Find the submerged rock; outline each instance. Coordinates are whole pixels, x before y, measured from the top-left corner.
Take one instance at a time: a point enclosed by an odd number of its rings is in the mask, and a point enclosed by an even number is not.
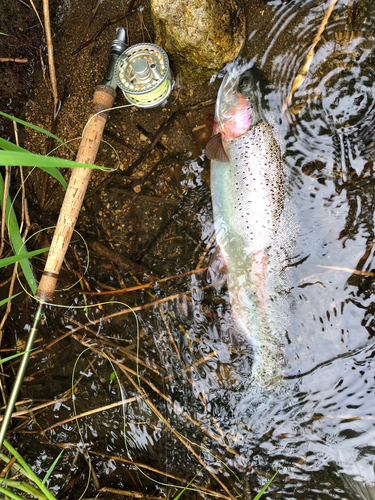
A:
[[[209,79],[215,71],[219,70],[222,66],[236,58],[245,41],[245,14],[238,6],[236,0],[151,0],[151,6],[156,35],[155,43],[163,47],[186,83],[193,85],[201,84]]]

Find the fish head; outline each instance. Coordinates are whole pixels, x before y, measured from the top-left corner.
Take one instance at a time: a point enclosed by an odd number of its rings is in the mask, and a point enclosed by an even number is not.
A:
[[[243,71],[237,66],[226,74],[219,90],[215,110],[215,116],[214,133],[221,133],[223,140],[228,141],[232,140],[245,134],[251,126],[255,125],[260,120],[259,113],[259,86],[260,76],[254,67]]]
[[[216,160],[220,162],[229,162],[230,160],[227,154],[227,143],[248,133],[249,128],[257,124],[261,119],[260,109],[265,87],[260,72],[254,67],[250,67],[248,62],[246,66],[232,65],[226,74],[220,87],[216,101],[214,125],[213,130],[213,136],[207,144],[205,150],[207,158],[211,160]]]

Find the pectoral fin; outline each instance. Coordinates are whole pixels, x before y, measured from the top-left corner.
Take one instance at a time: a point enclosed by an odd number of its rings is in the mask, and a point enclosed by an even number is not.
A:
[[[213,254],[211,255],[209,264],[207,272],[207,278],[210,283],[213,283],[218,280],[220,276],[227,274],[227,265],[226,258],[224,253],[218,244],[215,249]]]
[[[206,157],[211,160],[216,160],[220,162],[225,163],[230,161],[224,148],[222,137],[221,133],[219,132],[210,139],[207,144],[205,150]]]

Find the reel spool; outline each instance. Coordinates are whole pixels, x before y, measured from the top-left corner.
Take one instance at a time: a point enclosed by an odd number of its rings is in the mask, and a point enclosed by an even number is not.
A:
[[[115,76],[117,85],[122,90],[125,97],[131,104],[141,108],[148,108],[155,107],[162,103],[169,95],[172,89],[173,81],[168,56],[162,48],[152,43],[142,43],[131,46],[120,55],[116,65]]]

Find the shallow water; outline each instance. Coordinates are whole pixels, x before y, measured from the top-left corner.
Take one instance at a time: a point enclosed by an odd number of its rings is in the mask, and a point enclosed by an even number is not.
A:
[[[265,73],[271,88],[268,115],[278,121],[285,148],[286,202],[280,245],[292,242],[283,276],[282,295],[275,296],[283,330],[284,382],[275,392],[248,385],[252,364],[252,347],[233,333],[228,294],[223,280],[209,287],[204,273],[178,278],[171,283],[140,292],[125,301],[134,307],[178,293],[179,297],[139,312],[140,360],[147,365],[155,364],[153,371],[138,363],[142,386],[157,409],[177,432],[206,449],[194,447],[196,454],[213,470],[232,494],[240,493],[245,499],[258,492],[276,470],[281,469],[265,497],[300,498],[355,498],[354,493],[340,478],[340,472],[374,485],[375,419],[373,409],[375,388],[373,271],[374,207],[375,196],[373,182],[375,107],[375,9],[371,1],[338,1],[315,51],[309,71],[284,115],[281,109],[328,6],[317,2],[270,2],[265,6],[268,30],[249,25],[251,35],[243,53]],[[176,169],[183,167],[175,177],[165,167],[143,194],[180,197],[177,208],[159,212],[143,202],[133,210],[135,224],[140,220],[160,229],[160,218],[168,219],[165,229],[155,231],[155,239],[143,261],[162,278],[195,269],[214,228],[207,181],[208,163],[202,156],[170,160]],[[166,473],[190,480],[202,467],[192,453],[142,399],[124,406],[126,419],[125,446],[121,407],[81,419],[82,436],[91,452],[108,454],[146,464]],[[55,443],[72,443],[49,484],[57,489],[77,471],[85,471],[78,484],[82,491],[88,468],[81,454],[72,466],[80,438],[75,422],[47,431],[44,451],[29,451],[34,435],[19,436],[20,444],[41,473],[48,468],[48,458],[56,455]],[[108,388],[112,368],[99,356],[86,353],[75,377],[86,367],[83,360],[95,358],[95,368],[80,383],[76,401],[78,412],[140,394],[117,367],[122,390],[114,383]],[[133,316],[117,316],[99,327],[100,339],[82,330],[83,339],[107,352],[133,370],[137,333]],[[94,469],[103,483],[119,488],[152,492],[166,490],[146,478],[133,466],[93,455]],[[55,406],[38,421],[43,428],[72,415],[71,400]],[[205,469],[194,483],[227,495]],[[81,346],[75,346],[59,375],[68,379]],[[154,479],[170,484],[177,480],[148,472]],[[96,275],[108,283],[116,278],[96,269]],[[119,304],[106,307],[107,314],[125,308]],[[133,242],[129,250],[139,254],[139,243]],[[83,322],[87,321],[76,311],[70,315]],[[56,376],[49,392],[56,395]],[[61,381],[61,391],[70,385]],[[136,226],[131,235],[141,234]],[[155,392],[154,386],[170,400]],[[233,472],[224,469],[224,462]]]

